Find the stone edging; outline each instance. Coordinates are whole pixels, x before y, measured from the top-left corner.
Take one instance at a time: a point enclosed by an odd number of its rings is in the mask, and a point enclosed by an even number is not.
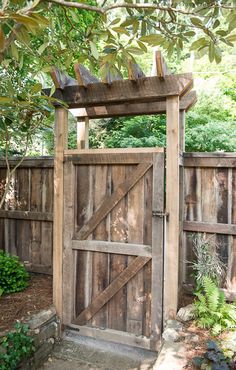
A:
[[[54,343],[60,339],[60,323],[58,318],[56,314],[55,308],[53,306],[45,310],[42,310],[36,314],[33,315],[28,319],[23,322],[29,326],[29,334],[34,340],[33,345],[34,343],[35,350],[31,358],[19,366],[18,369],[27,370],[37,370],[47,358],[52,351],[54,346]],[[0,342],[2,338],[6,333],[0,335]]]

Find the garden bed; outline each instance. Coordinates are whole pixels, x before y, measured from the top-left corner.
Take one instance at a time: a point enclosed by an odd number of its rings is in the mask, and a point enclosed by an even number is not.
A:
[[[6,332],[10,330],[14,325],[17,320],[24,321],[33,314],[34,314],[43,309],[47,309],[48,307],[52,305],[52,276],[34,273],[30,273],[30,277],[29,286],[23,291],[16,293],[3,295],[0,299],[0,333]]]

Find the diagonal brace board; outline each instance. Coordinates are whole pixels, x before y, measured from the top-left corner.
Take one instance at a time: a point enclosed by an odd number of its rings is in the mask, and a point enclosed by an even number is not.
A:
[[[82,228],[81,228],[76,236],[77,239],[84,240],[90,235],[97,226],[110,212],[119,202],[129,191],[144,175],[152,165],[152,163],[140,163],[132,174],[130,178],[118,186],[116,190],[112,194],[111,196],[107,197],[102,204],[93,215]]]
[[[117,278],[115,278],[107,288],[103,291],[90,303],[88,307],[83,310],[80,314],[72,323],[79,325],[84,325],[88,321],[108,302],[123,286],[127,284],[129,280],[137,274],[140,269],[144,267],[147,262],[152,258],[148,257],[143,257],[139,256],[134,259],[120,274]]]

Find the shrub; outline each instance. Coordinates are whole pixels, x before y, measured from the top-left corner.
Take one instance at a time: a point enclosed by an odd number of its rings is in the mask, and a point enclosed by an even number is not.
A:
[[[8,333],[3,339],[0,350],[0,370],[11,370],[16,369],[17,365],[23,360],[29,358],[32,353],[34,349],[33,344],[33,339],[27,335],[28,331],[28,326],[20,323],[15,323],[15,330]]]
[[[198,299],[194,302],[195,304],[197,316],[197,323],[201,328],[211,329],[213,335],[217,335],[224,330],[236,328],[236,307],[232,304],[227,304],[224,294],[217,286],[209,277],[204,277],[202,285],[202,291],[197,291],[195,294]]]
[[[28,285],[28,280],[29,276],[25,269],[24,265],[20,262],[18,256],[12,256],[0,250],[0,290],[4,293],[12,293],[20,291],[25,289]]]
[[[196,261],[191,262],[192,267],[194,271],[194,274],[197,285],[197,290],[201,286],[205,277],[208,277],[218,285],[221,285],[225,277],[226,273],[226,265],[222,261],[220,256],[218,252],[219,246],[215,241],[213,237],[208,237],[208,239],[205,234],[202,236],[197,236],[193,238],[193,251],[196,257]]]

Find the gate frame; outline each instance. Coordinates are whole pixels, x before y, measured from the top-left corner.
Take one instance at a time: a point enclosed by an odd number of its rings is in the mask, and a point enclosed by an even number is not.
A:
[[[80,79],[71,83],[71,77],[68,86],[63,85],[61,81],[62,72],[59,76],[53,75],[53,80],[56,86],[56,90],[53,97],[62,100],[70,108],[79,108],[77,115],[80,121],[87,122],[83,128],[83,138],[79,133],[79,124],[77,127],[79,140],[78,147],[88,147],[88,119],[93,118],[158,114],[166,113],[167,118],[166,127],[167,142],[166,147],[166,206],[165,213],[168,217],[166,223],[166,239],[164,247],[164,285],[163,289],[164,295],[164,320],[175,317],[178,303],[179,277],[179,240],[181,231],[180,226],[182,219],[179,207],[180,195],[180,184],[183,180],[182,161],[182,154],[184,147],[184,114],[196,101],[196,92],[190,92],[193,85],[192,74],[168,75],[158,73],[153,77],[136,77],[129,80],[113,81],[109,84],[101,82],[94,82],[88,70],[84,82],[91,78],[90,84],[83,83],[83,75],[80,75]],[[64,196],[63,181],[64,177],[63,168],[64,156],[68,140],[68,109],[57,103],[55,107],[55,127],[54,192],[53,273],[53,300],[59,317],[63,319],[63,304],[66,304],[66,298],[63,303],[63,281],[62,277],[63,255],[63,235],[64,231],[63,222],[63,206]],[[50,88],[44,92],[49,95]],[[157,72],[161,64],[157,65]]]

